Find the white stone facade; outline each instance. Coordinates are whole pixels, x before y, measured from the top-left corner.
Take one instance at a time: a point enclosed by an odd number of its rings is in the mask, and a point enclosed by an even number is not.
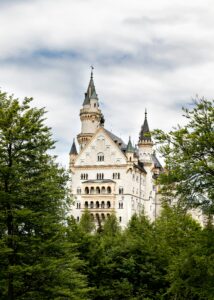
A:
[[[82,125],[81,133],[77,136],[80,152],[77,154],[75,143],[73,143],[70,153],[71,188],[74,200],[74,204],[72,208],[72,214],[79,221],[85,209],[88,209],[92,217],[97,224],[101,224],[110,214],[115,213],[122,227],[125,227],[133,214],[142,212],[143,209],[152,221],[158,214],[160,207],[160,203],[158,199],[158,188],[155,184],[155,180],[162,168],[153,151],[153,145],[149,133],[146,115],[145,116],[144,124],[141,129],[138,147],[134,149],[129,139],[128,146],[119,138],[104,128],[103,116],[100,109],[94,85],[92,73],[89,85],[80,114]]]

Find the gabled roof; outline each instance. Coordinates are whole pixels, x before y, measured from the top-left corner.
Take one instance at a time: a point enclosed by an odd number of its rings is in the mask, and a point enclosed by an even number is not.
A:
[[[91,75],[87,91],[85,94],[85,98],[83,104],[84,105],[90,104],[90,100],[91,98],[99,100],[98,99],[98,98],[95,87],[93,77],[93,71],[91,71]]]
[[[152,140],[151,141],[151,136],[148,124],[147,117],[147,111],[145,111],[145,117],[143,125],[142,125],[139,137],[139,141],[145,141],[149,142],[147,141],[151,142]]]
[[[73,143],[71,147],[71,149],[69,153],[71,155],[77,155],[78,154],[75,143],[75,139],[73,139]]]

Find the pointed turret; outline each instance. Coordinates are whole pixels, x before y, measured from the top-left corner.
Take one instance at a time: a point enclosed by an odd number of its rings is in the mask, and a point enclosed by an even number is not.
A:
[[[93,67],[91,67],[91,74],[89,83],[87,91],[85,94],[85,98],[83,103],[83,107],[80,111],[80,117],[82,125],[81,132],[77,137],[81,149],[84,148],[98,128],[103,125],[103,120],[101,111],[99,108],[98,96],[97,95],[94,83],[93,74]]]
[[[93,77],[93,69],[95,68],[91,67],[91,75],[87,91],[85,94],[85,98],[83,103],[83,107],[85,105],[90,105],[90,99],[94,99],[98,100],[98,98],[95,87]]]
[[[71,155],[78,155],[77,149],[76,148],[75,139],[73,139],[73,145],[72,143],[71,149],[69,153]]]
[[[148,124],[147,117],[147,112],[145,109],[145,117],[143,125],[142,125],[139,137],[139,142],[152,142],[151,137],[151,136]]]
[[[69,151],[70,161],[70,166],[72,166],[74,164],[75,160],[78,155],[77,149],[76,148],[75,139],[73,139],[73,141],[70,152]]]
[[[127,144],[126,152],[129,153],[134,153],[134,147],[132,146],[131,137],[129,137],[128,146]]]
[[[131,137],[129,137],[128,146],[127,144],[126,152],[126,156],[129,163],[133,162],[134,158],[134,150],[135,150],[133,146],[132,147]]]
[[[139,155],[140,161],[144,163],[145,164],[151,164],[152,162],[152,157],[151,157],[153,150],[153,143],[151,138],[151,134],[149,129],[147,117],[147,112],[145,109],[145,117],[143,125],[142,125],[139,137],[139,141],[138,145],[139,151]]]

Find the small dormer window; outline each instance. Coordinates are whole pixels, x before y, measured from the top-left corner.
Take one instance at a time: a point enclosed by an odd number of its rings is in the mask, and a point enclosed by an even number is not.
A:
[[[97,161],[102,162],[100,161],[104,161],[104,154],[102,153],[98,153],[97,156]]]

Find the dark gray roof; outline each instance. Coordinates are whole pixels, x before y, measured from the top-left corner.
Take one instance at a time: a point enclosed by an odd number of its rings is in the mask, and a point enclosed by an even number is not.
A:
[[[105,130],[107,133],[111,138],[119,147],[122,151],[125,151],[127,147],[127,146],[123,141],[123,140],[111,132],[106,129]]]
[[[146,174],[147,174],[146,169],[145,171],[143,162],[138,161],[138,164],[134,164],[134,167],[138,168],[138,169]]]
[[[148,124],[147,117],[147,113],[145,110],[145,117],[143,125],[142,125],[139,137],[139,141],[151,141],[151,136]]]
[[[76,155],[78,154],[75,143],[75,139],[73,139],[73,143],[71,147],[71,149],[69,153],[71,156],[71,154]]]
[[[95,87],[93,77],[93,72],[91,72],[91,76],[88,87],[87,92],[85,94],[85,98],[83,104],[84,105],[90,104],[90,100],[91,98],[99,100],[98,99],[98,98]]]

